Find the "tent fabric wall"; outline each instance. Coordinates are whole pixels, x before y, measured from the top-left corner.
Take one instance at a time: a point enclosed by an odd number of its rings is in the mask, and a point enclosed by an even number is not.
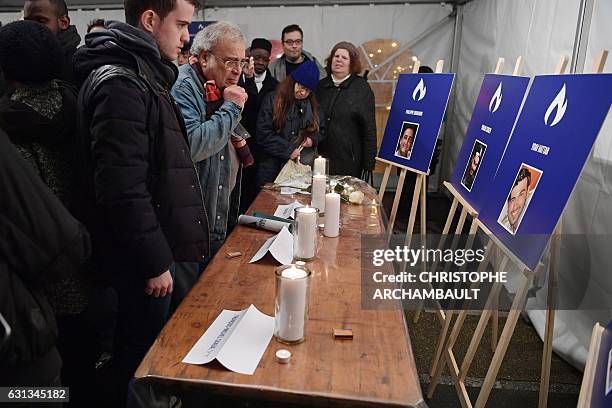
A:
[[[205,10],[205,20],[229,20],[239,25],[247,38],[248,42],[255,37],[264,37],[270,39],[280,39],[282,29],[289,24],[298,24],[304,31],[304,49],[314,54],[322,63],[336,43],[340,41],[350,41],[357,46],[372,39],[395,39],[402,43],[408,42],[451,13],[452,6],[432,5],[400,5],[291,7],[223,8]],[[450,59],[453,32],[451,23],[415,46],[413,52],[422,59],[424,64],[433,65],[437,59]]]
[[[240,25],[249,43],[255,36],[279,40],[282,29],[287,25],[297,23],[304,29],[304,49],[312,53],[322,62],[328,55],[333,45],[340,41],[350,41],[357,45],[372,39],[395,39],[402,43],[408,42],[447,16],[452,12],[452,6],[436,4],[406,5],[396,5],[333,6],[265,7],[205,9],[204,13],[194,15],[194,20],[228,20]],[[449,23],[416,45],[413,52],[422,59],[423,64],[433,66],[438,59],[450,59],[453,36],[453,26]],[[99,10],[70,10],[71,20],[83,38],[88,22],[96,17],[124,21],[123,9],[101,9]],[[22,13],[0,13],[0,21],[4,24],[19,19]]]

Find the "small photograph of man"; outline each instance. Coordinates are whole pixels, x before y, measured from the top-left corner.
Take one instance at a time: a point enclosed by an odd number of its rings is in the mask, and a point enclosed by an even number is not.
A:
[[[410,159],[412,151],[418,130],[419,125],[416,123],[407,122],[403,122],[403,123],[396,147],[395,156],[400,157],[406,159]]]
[[[479,140],[475,140],[473,148],[467,165],[463,175],[461,183],[467,190],[467,191],[471,191],[472,187],[485,153],[487,146]]]
[[[502,225],[507,231],[514,235],[518,229],[524,214],[531,200],[533,194],[542,175],[542,171],[534,168],[523,163],[520,168],[498,219],[498,223]]]

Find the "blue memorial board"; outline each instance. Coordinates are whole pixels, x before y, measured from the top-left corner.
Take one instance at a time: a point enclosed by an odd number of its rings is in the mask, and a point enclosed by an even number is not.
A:
[[[524,77],[487,74],[484,79],[472,115],[463,144],[461,149],[451,178],[451,182],[455,188],[477,213],[482,209],[486,198],[487,191],[493,180],[511,132],[529,83],[529,78]]]
[[[454,79],[454,74],[402,74],[399,78],[381,146],[378,157],[423,173],[428,173],[430,164]]]
[[[578,75],[552,75],[535,77],[512,136],[503,157],[492,185],[487,194],[487,201],[480,213],[479,219],[529,268],[535,268],[560,217],[609,110],[612,99],[612,74],[582,74]]]

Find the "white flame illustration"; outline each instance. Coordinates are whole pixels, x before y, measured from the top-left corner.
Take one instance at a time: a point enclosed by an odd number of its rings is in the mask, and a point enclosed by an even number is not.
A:
[[[545,124],[551,127],[556,125],[563,117],[566,111],[567,106],[566,91],[566,85],[564,84],[563,86],[553,101],[552,101],[545,114],[544,121]],[[556,108],[556,113],[554,118],[549,125],[549,118],[552,113]]]
[[[500,81],[500,83],[492,98],[491,99],[489,106],[489,110],[491,113],[495,113],[498,109],[501,103],[502,99],[502,84]]]
[[[421,78],[418,84],[415,88],[412,95],[413,100],[418,101],[420,101],[425,97],[426,93],[426,87],[425,87],[423,79]]]

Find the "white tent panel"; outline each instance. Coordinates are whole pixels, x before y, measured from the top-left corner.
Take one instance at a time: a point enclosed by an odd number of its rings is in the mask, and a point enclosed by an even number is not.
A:
[[[229,20],[240,25],[249,43],[254,37],[264,37],[270,39],[280,39],[282,29],[289,24],[298,24],[304,31],[304,49],[312,53],[322,62],[328,55],[333,45],[340,41],[350,41],[357,46],[372,39],[395,39],[402,43],[408,42],[451,13],[453,7],[436,5],[393,5],[321,7],[271,7],[206,9],[205,14],[206,20]],[[450,23],[437,38],[427,38],[415,48],[419,56],[428,64],[432,64],[439,58],[449,59],[452,40],[452,26]]]
[[[457,100],[449,128],[446,150],[448,154],[445,158],[444,179],[449,179],[464,137],[484,74],[494,71],[498,57],[504,57],[506,62],[504,73],[510,74],[518,56],[523,56],[525,63],[523,75],[531,76],[553,72],[561,55],[571,57],[573,47],[579,2],[569,2],[562,0],[519,0],[515,1],[495,0],[476,0],[464,6],[460,56],[457,78],[456,96]]]

